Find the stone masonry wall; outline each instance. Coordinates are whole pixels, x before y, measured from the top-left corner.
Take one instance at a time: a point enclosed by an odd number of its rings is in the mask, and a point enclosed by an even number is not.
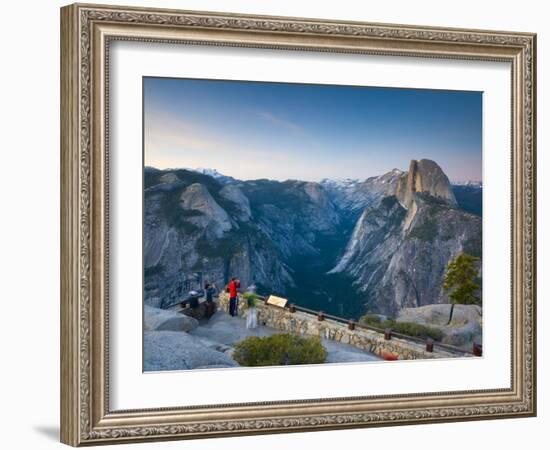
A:
[[[346,324],[329,319],[319,321],[315,315],[300,311],[292,313],[288,310],[276,306],[266,305],[261,301],[257,301],[258,323],[268,327],[290,333],[303,335],[316,336],[351,345],[378,355],[390,354],[401,360],[442,358],[448,358],[460,356],[472,356],[467,353],[444,351],[436,347],[433,352],[427,352],[424,345],[411,341],[393,336],[390,340],[385,340],[383,334],[375,331],[359,327],[354,330],[349,330]],[[227,293],[221,293],[217,304],[225,311],[229,311],[229,299]],[[238,308],[238,315],[245,318],[248,307],[245,299],[240,296]]]

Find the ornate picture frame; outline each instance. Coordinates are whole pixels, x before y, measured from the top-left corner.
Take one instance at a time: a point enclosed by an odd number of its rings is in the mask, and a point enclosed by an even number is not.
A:
[[[61,8],[61,441],[73,446],[174,439],[307,431],[362,427],[535,416],[536,412],[536,44],[536,35],[529,33],[441,28],[218,13],[75,4]],[[345,53],[479,61],[503,61],[511,64],[511,155],[512,159],[511,208],[511,384],[509,388],[389,395],[362,397],[296,400],[114,411],[110,406],[109,365],[109,150],[108,70],[110,45],[116,41],[137,41],[161,43]]]

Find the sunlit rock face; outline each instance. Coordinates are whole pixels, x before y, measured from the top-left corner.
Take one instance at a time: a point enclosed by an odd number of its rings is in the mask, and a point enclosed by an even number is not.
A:
[[[451,206],[458,206],[448,178],[441,169],[434,161],[423,159],[419,161],[415,160],[411,160],[408,172],[404,173],[400,178],[397,184],[395,192],[396,197],[400,203],[408,212],[405,220],[404,227],[408,229],[418,210],[417,194],[423,194],[438,199]]]
[[[417,193],[423,193],[442,200],[451,206],[457,206],[457,202],[452,190],[450,182],[448,178],[440,167],[433,161],[427,159],[411,160],[408,172],[404,173],[399,179],[396,189],[395,194],[400,203],[408,210],[414,201]]]

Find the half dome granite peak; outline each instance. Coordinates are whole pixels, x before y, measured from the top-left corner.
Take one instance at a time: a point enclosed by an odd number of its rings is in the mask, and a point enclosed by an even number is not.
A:
[[[397,184],[396,191],[396,197],[405,209],[410,209],[416,197],[416,193],[424,193],[444,201],[451,206],[457,206],[457,202],[451,187],[451,184],[447,176],[436,162],[427,159],[416,160],[412,159],[409,166],[409,171],[402,174]]]

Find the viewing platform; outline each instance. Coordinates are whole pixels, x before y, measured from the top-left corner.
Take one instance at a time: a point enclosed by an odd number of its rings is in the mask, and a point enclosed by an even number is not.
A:
[[[477,355],[449,345],[396,333],[390,329],[381,329],[290,304],[283,298],[268,302],[266,297],[255,296],[255,306],[257,310],[257,328],[246,328],[247,299],[240,294],[237,316],[229,316],[229,295],[222,292],[217,299],[211,315],[205,316],[206,304],[203,298],[198,298],[196,303],[182,302],[164,310],[146,305],[144,311],[144,361],[143,366],[145,371],[227,368],[240,366],[233,358],[234,346],[246,338],[254,336],[261,337],[284,333],[306,336],[318,336],[327,353],[325,363],[340,363],[451,358],[481,356],[481,347]]]
[[[331,315],[290,304],[283,307],[267,303],[267,297],[257,296],[256,306],[258,317],[258,323],[267,327],[284,332],[307,336],[317,336],[328,341],[349,345],[387,360],[404,360],[446,358],[481,356],[456,347],[401,334],[388,329],[380,329]],[[220,293],[218,301],[219,307],[225,311],[229,311],[229,297],[227,293]],[[248,308],[246,299],[240,296],[238,311],[238,316],[245,317]]]

